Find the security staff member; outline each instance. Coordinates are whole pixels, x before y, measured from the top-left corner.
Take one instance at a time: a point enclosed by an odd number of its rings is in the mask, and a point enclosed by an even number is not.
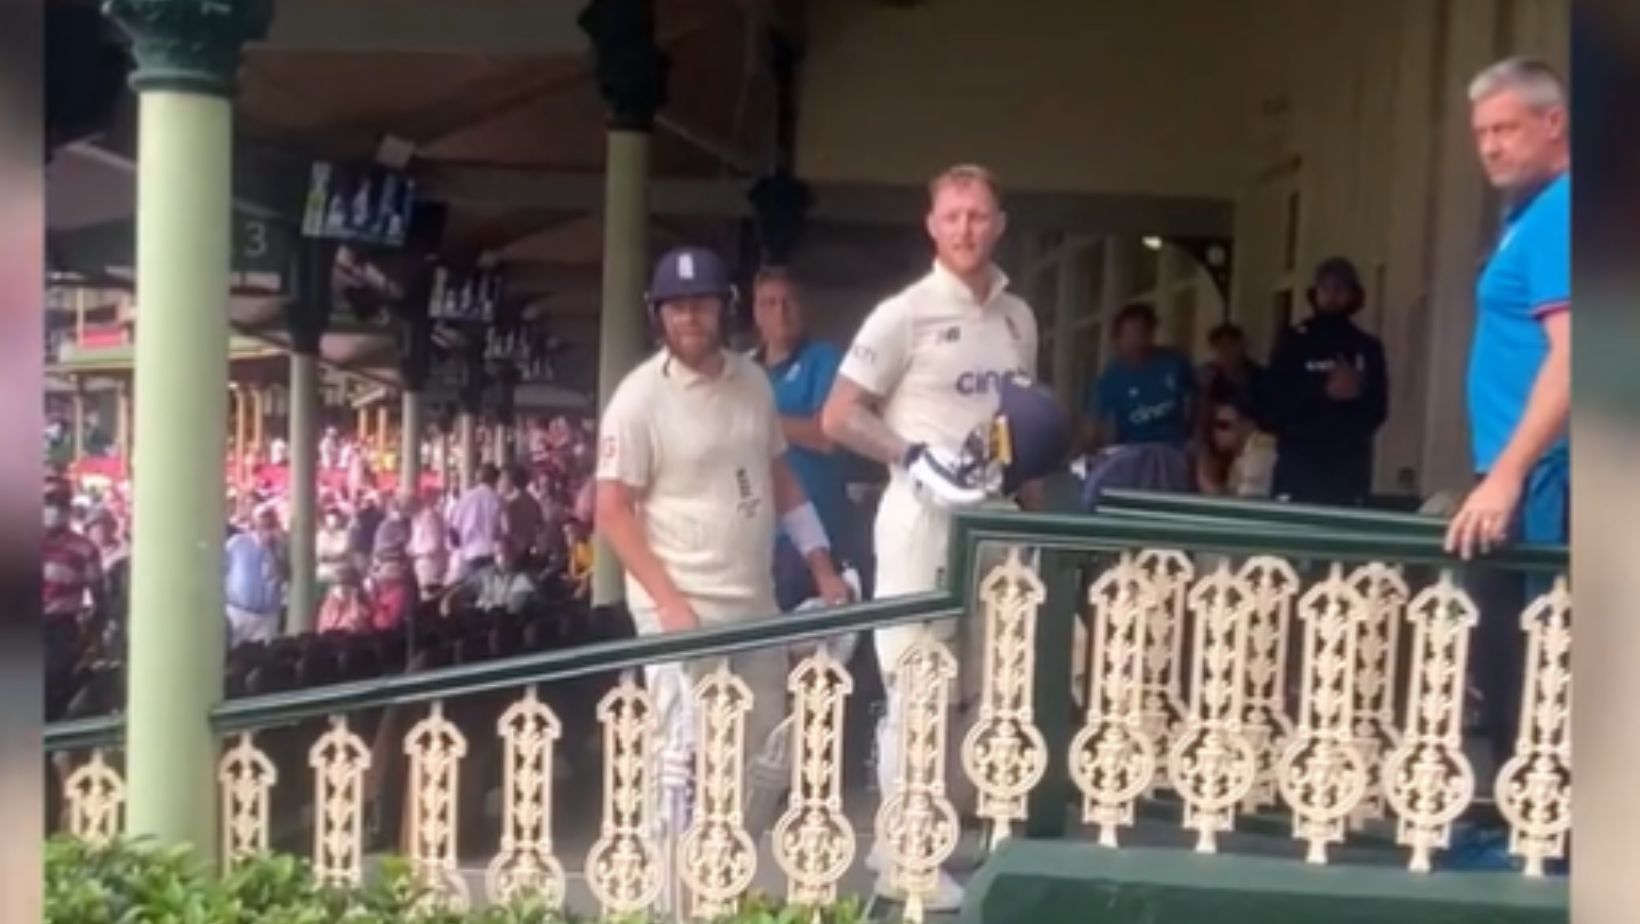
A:
[[[753,310],[760,343],[751,356],[767,371],[779,415],[780,428],[788,443],[788,461],[805,494],[814,505],[832,545],[833,556],[840,562],[856,563],[858,545],[852,507],[845,490],[844,457],[820,427],[820,411],[830,391],[843,355],[834,344],[807,336],[797,282],[787,269],[773,267],[760,270],[753,283]],[[789,540],[781,536],[776,545],[776,594],[782,610],[788,610],[815,594],[807,567]]]
[[[1370,492],[1374,435],[1388,415],[1388,390],[1385,358],[1380,340],[1356,327],[1352,317],[1363,306],[1365,293],[1355,266],[1344,257],[1332,257],[1319,264],[1308,296],[1314,314],[1285,333],[1272,357],[1268,377],[1267,425],[1278,439],[1274,494],[1298,502],[1356,506],[1364,505]]]
[[[1449,524],[1446,547],[1466,559],[1513,540],[1557,544],[1569,541],[1569,484],[1571,197],[1569,119],[1565,87],[1556,73],[1543,62],[1517,57],[1482,70],[1470,85],[1471,125],[1486,179],[1506,197],[1505,224],[1476,286],[1476,322],[1468,369],[1468,409],[1476,485]],[[1498,762],[1512,755],[1518,726],[1525,644],[1518,619],[1528,600],[1549,589],[1544,581],[1523,581],[1519,574],[1481,567],[1470,569],[1469,589],[1482,614],[1476,637],[1473,682],[1482,695],[1482,726]],[[1453,866],[1492,867],[1508,864],[1506,831],[1465,827],[1454,838]]]
[[[763,371],[745,355],[724,350],[723,330],[734,293],[723,261],[707,249],[683,247],[666,254],[655,269],[647,298],[663,347],[624,378],[609,402],[599,431],[595,524],[625,569],[628,606],[640,634],[674,632],[771,616],[777,612],[771,572],[777,523],[806,559],[821,597],[828,603],[846,603],[851,593],[834,568],[825,530],[789,467],[771,390]],[[685,774],[669,788],[686,801],[692,739],[690,723],[692,683],[716,667],[716,662],[685,665],[655,665],[645,668],[666,743],[663,771]],[[784,711],[787,652],[778,647],[731,655],[730,666],[755,695],[745,734],[749,753],[764,750]],[[686,823],[687,808],[673,801],[662,819],[674,837]],[[773,819],[748,819],[754,831]],[[771,779],[772,773],[752,773],[753,779]]]

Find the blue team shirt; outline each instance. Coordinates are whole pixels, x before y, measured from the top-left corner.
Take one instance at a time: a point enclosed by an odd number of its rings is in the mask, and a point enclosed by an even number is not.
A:
[[[1542,323],[1544,316],[1570,307],[1570,220],[1571,184],[1569,172],[1558,177],[1531,198],[1512,207],[1499,242],[1479,276],[1476,295],[1477,319],[1468,372],[1467,394],[1475,471],[1489,472],[1522,419],[1534,381],[1549,349]],[[1550,449],[1545,460],[1564,459],[1570,450],[1565,436]]]
[[[828,396],[842,359],[842,352],[832,344],[820,341],[805,341],[787,358],[779,363],[765,367],[769,375],[778,411],[781,416],[810,417],[819,413]],[[788,462],[830,536],[835,543],[845,527],[847,503],[841,460],[835,456],[819,453],[791,444],[787,454]]]
[[[1184,356],[1170,350],[1155,350],[1139,365],[1133,366],[1117,360],[1108,367],[1085,396],[1083,413],[1097,420],[1112,419],[1115,426],[1115,441],[1120,444],[1147,443],[1184,444],[1189,439],[1188,404],[1194,392],[1194,369]]]

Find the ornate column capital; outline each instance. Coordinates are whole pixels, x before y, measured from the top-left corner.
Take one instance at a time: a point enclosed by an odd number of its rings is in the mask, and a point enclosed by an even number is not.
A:
[[[654,0],[591,0],[576,21],[592,42],[599,88],[608,110],[610,127],[617,130],[650,131],[654,117],[666,104],[666,83],[671,61],[654,41]]]
[[[134,90],[167,89],[223,96],[233,95],[242,46],[265,35],[272,15],[272,0],[103,0],[103,12],[131,37],[136,64],[130,80]]]

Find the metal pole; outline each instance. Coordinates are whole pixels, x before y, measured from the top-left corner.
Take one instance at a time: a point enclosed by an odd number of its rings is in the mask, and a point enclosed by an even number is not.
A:
[[[476,477],[476,468],[475,415],[471,410],[464,409],[458,417],[457,456],[459,482],[458,489],[463,491],[472,486]]]
[[[423,425],[422,403],[420,393],[406,389],[402,394],[400,463],[399,470],[399,494],[419,495],[422,468],[420,455]]]
[[[232,109],[226,96],[158,89],[140,92],[137,186],[136,296],[143,309],[135,346],[135,448],[146,454],[135,463],[128,686],[127,784],[129,833],[169,844],[191,844],[208,857],[217,838],[216,741],[206,717],[221,696],[225,619],[222,573],[226,423]]]
[[[286,619],[287,631],[294,635],[312,630],[318,604],[316,589],[317,480],[318,446],[319,374],[317,356],[296,350],[290,354],[290,389],[288,413],[290,516],[289,530],[290,578]]]
[[[129,466],[131,449],[131,392],[129,384],[123,381],[118,385],[117,402],[116,444],[122,464]]]
[[[83,382],[81,376],[74,376],[74,391],[72,399],[72,458],[76,464],[82,461],[85,453],[85,398],[83,388]]]
[[[253,386],[251,391],[252,407],[251,425],[252,429],[252,445],[254,449],[255,457],[258,461],[267,458],[266,449],[266,436],[265,432],[268,400],[265,388],[259,384]]]
[[[249,421],[247,391],[242,387],[233,388],[235,427],[233,469],[235,476],[236,486],[242,487],[249,475],[247,460]]]
[[[622,378],[642,360],[646,343],[645,314],[642,308],[647,256],[649,132],[613,129],[607,135],[605,230],[599,353],[599,410],[605,407]],[[600,537],[594,556],[593,602],[596,607],[620,602],[624,597],[621,566]]]

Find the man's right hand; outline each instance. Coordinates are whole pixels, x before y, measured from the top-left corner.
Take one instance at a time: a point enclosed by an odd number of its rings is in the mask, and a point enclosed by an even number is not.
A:
[[[657,618],[663,631],[668,632],[688,631],[699,628],[700,624],[698,616],[686,600],[679,598],[657,605]]]

